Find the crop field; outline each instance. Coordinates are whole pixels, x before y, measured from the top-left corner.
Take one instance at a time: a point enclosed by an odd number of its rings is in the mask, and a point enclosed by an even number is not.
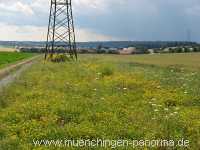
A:
[[[10,52],[0,52],[0,68],[7,66],[9,64],[14,63],[23,59],[28,58],[33,56],[34,55],[30,53],[26,53]]]
[[[0,92],[0,149],[5,150],[26,150],[30,149],[41,150],[59,150],[66,149],[62,144],[58,146],[53,142],[49,144],[48,140],[77,139],[89,140],[96,139],[121,139],[130,141],[135,140],[153,140],[158,139],[178,141],[182,139],[190,141],[187,148],[175,145],[176,147],[135,147],[135,149],[152,150],[180,150],[185,149],[194,150],[198,150],[200,146],[200,72],[198,68],[200,63],[200,55],[184,54],[177,54],[169,55],[165,55],[152,55],[130,56],[108,55],[80,55],[78,62],[53,63],[40,61],[35,64],[11,85]],[[134,149],[130,145],[126,147],[119,147],[116,149]],[[69,149],[77,149],[77,147],[66,147]],[[94,149],[103,149],[99,146]],[[92,149],[86,147],[82,149]],[[106,149],[112,149],[108,146]]]
[[[0,46],[0,52],[15,52],[17,50],[15,48],[11,47],[4,47]]]

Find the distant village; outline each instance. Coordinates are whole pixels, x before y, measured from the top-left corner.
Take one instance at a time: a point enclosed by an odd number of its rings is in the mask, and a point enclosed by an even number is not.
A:
[[[133,47],[132,46],[125,48],[114,48],[100,47],[100,46],[96,48],[77,48],[78,53],[83,54],[113,54],[128,55],[141,54],[145,54],[168,53],[181,53],[196,52],[200,52],[200,46],[196,46],[198,45],[194,46],[183,46],[173,47],[157,48],[153,48],[149,49]],[[45,48],[43,47],[15,47],[16,51],[19,52],[28,52],[37,53],[41,53],[45,52]],[[59,53],[64,51],[64,49],[60,48],[56,51]]]
[[[196,43],[197,42],[177,41],[108,41],[106,42],[77,42],[77,52],[81,54],[115,54],[128,55],[141,54],[172,53],[181,53],[196,52],[200,52],[200,44]],[[46,42],[38,42],[24,41],[20,42],[16,41],[0,41],[0,45],[4,46],[5,47],[11,47],[15,48],[17,52],[24,52],[41,53],[45,52],[45,48]],[[63,47],[61,42],[59,47],[57,47],[56,52],[61,52],[66,51]]]

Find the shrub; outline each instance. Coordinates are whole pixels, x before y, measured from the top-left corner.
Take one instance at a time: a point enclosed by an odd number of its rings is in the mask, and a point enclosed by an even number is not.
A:
[[[104,67],[101,71],[102,71],[102,75],[103,77],[106,76],[111,76],[114,72],[113,68],[108,67]]]
[[[60,63],[61,62],[70,61],[71,58],[65,54],[49,54],[47,57],[47,61],[55,62]]]
[[[97,54],[105,54],[107,52],[104,50],[97,50]]]
[[[177,101],[175,100],[166,100],[165,102],[165,106],[168,107],[176,107],[177,105]]]
[[[110,50],[109,49],[108,54],[119,54],[119,51],[115,50]]]

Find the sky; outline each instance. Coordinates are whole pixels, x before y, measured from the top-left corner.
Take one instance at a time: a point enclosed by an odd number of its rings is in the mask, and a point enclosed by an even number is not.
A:
[[[122,41],[126,40],[137,41],[183,41],[190,40],[200,42],[200,0],[72,0],[75,26],[77,41],[114,41],[118,40]],[[46,40],[47,28],[50,4],[50,0],[0,0],[0,40],[37,41]]]

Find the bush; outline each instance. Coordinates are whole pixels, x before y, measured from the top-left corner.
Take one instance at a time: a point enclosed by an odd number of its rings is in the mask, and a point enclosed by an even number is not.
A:
[[[119,51],[115,50],[110,50],[109,49],[108,54],[119,54]]]
[[[178,53],[182,53],[183,52],[182,47],[181,49],[180,47],[176,49],[177,54]]]
[[[108,67],[104,67],[104,69],[103,67],[101,71],[102,73],[103,78],[105,76],[109,76],[113,75],[114,71],[113,68]]]
[[[105,54],[107,52],[104,50],[97,50],[97,54]]]
[[[60,62],[70,61],[71,58],[65,54],[49,54],[47,57],[47,61],[55,62],[59,63]]]

